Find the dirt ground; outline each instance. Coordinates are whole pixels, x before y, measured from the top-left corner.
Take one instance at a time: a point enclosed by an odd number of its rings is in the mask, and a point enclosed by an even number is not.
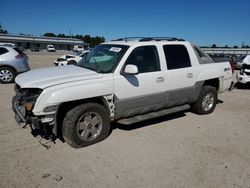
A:
[[[116,188],[129,187],[146,187],[150,188],[157,187],[196,188],[200,187],[221,188],[241,187],[250,188],[250,88],[236,89],[219,96],[220,102],[212,114],[201,116],[188,112],[180,113],[128,126],[114,124],[112,133],[107,139],[97,144],[82,149],[74,149],[59,140],[54,143],[32,136],[29,128],[22,128],[15,122],[11,108],[11,100],[14,94],[14,84],[0,85],[0,188],[17,187],[54,187],[76,188],[83,187],[112,187]],[[51,53],[45,52],[28,52],[30,66],[34,68],[50,66],[54,66],[52,62],[60,55],[66,52]],[[49,147],[43,147],[42,143]]]

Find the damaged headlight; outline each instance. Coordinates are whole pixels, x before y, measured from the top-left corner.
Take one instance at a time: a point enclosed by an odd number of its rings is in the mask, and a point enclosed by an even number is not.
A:
[[[31,111],[33,108],[37,99],[43,90],[38,88],[21,88],[17,85],[16,84],[15,88],[17,95],[19,98],[20,103],[21,101],[21,105],[23,105],[27,111]]]

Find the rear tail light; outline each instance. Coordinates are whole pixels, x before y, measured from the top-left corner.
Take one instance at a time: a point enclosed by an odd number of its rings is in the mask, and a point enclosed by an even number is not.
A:
[[[26,55],[24,54],[19,54],[14,57],[17,59],[22,59],[26,58]]]
[[[230,61],[230,62],[232,73],[234,73],[235,67],[235,66],[234,62]]]

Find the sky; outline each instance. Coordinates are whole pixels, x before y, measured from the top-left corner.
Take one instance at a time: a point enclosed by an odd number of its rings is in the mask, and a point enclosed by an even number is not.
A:
[[[89,1],[81,0],[0,0],[0,22],[3,28],[8,30],[9,33],[14,34],[24,33],[39,36],[47,32],[52,32],[56,34],[63,33],[67,35],[71,34],[74,35],[79,34],[83,35],[88,34],[92,36],[104,36],[106,40],[110,40],[123,37],[142,36],[176,37],[191,41],[196,44],[202,46],[208,46],[213,44],[217,44],[217,46],[250,45],[250,0],[148,0],[87,0]]]

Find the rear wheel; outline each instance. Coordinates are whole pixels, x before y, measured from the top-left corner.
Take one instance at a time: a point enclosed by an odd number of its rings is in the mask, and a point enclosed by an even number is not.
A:
[[[15,76],[16,76],[15,72],[12,68],[8,67],[1,67],[0,70],[0,83],[10,83],[14,82]]]
[[[99,142],[103,140],[108,136],[110,128],[110,120],[108,112],[102,105],[95,103],[87,103],[78,106],[70,110],[66,115],[63,122],[62,129],[63,136],[66,142],[74,148],[78,148],[90,145]]]
[[[204,114],[208,114],[213,112],[216,106],[217,102],[217,92],[216,88],[215,88],[211,86],[203,86],[203,87],[197,100],[192,106],[192,108],[193,112],[194,112],[201,115]]]

